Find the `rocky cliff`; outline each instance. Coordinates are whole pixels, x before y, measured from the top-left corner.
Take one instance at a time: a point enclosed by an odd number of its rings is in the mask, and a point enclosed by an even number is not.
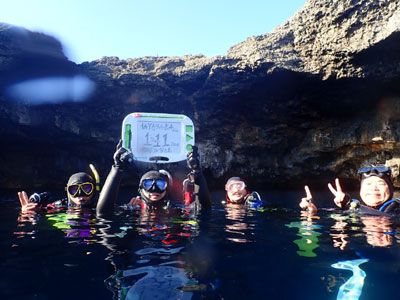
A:
[[[400,3],[396,0],[309,0],[292,18],[269,33],[252,37],[233,47],[224,55],[209,58],[201,55],[191,55],[180,57],[149,57],[121,60],[116,57],[107,57],[78,65],[68,61],[62,53],[62,46],[53,38],[2,24],[0,28],[0,70],[1,82],[0,135],[2,139],[0,173],[0,187],[62,185],[71,172],[87,169],[88,162],[96,163],[104,179],[112,160],[114,147],[120,135],[120,126],[125,115],[134,111],[180,113],[189,116],[196,125],[196,139],[202,155],[202,164],[211,186],[221,188],[224,180],[229,176],[239,174],[250,181],[253,188],[296,188],[305,183],[324,185],[338,176],[348,183],[355,183],[357,169],[363,164],[373,162],[388,163],[398,176],[400,152]],[[29,98],[22,101],[6,93],[10,85],[28,78],[59,76],[60,72],[66,76],[84,76],[97,86],[87,101],[79,103],[70,98],[58,104],[29,105]]]

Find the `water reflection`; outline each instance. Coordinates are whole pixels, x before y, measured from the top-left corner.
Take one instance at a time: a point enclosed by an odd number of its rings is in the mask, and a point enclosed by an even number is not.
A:
[[[18,227],[24,227],[28,224],[36,224],[40,217],[40,216],[38,213],[38,212],[32,210],[26,211],[22,211],[22,209],[17,219],[18,223]]]
[[[344,220],[348,219],[348,216],[344,215],[331,215],[331,216],[335,221],[334,225],[331,226],[331,230],[330,235],[331,236],[333,241],[333,247],[338,248],[343,251],[348,244],[349,242],[349,235],[346,230],[348,225],[348,223]]]
[[[361,220],[364,226],[362,230],[365,232],[368,244],[375,246],[384,247],[389,246],[393,244],[393,235],[394,231],[393,228],[393,224],[390,218],[386,217],[376,216],[362,216]]]
[[[316,230],[323,228],[315,222],[320,218],[316,216],[307,211],[301,211],[301,222],[292,222],[286,225],[287,227],[292,228],[298,228],[298,232],[297,234],[300,238],[293,241],[299,248],[297,252],[298,256],[311,257],[315,257],[318,255],[313,251],[319,247],[319,236],[322,234]]]
[[[191,299],[195,291],[205,291],[205,285],[200,284],[196,278],[197,270],[203,270],[202,266],[197,267],[195,259],[187,264],[187,258],[196,256],[188,254],[188,246],[199,231],[197,218],[190,214],[179,210],[153,211],[143,214],[135,212],[118,212],[109,219],[96,217],[93,210],[69,209],[55,212],[33,211],[21,212],[18,218],[18,228],[22,229],[13,233],[20,238],[25,237],[33,238],[50,229],[56,229],[64,233],[64,238],[71,244],[100,244],[107,247],[109,253],[106,259],[113,267],[113,272],[108,278],[104,278],[107,288],[112,292],[114,299]],[[63,263],[67,267],[78,267],[80,264],[74,263]]]
[[[349,236],[364,233],[361,235],[366,237],[367,244],[378,247],[387,247],[393,245],[395,232],[392,218],[385,216],[353,216],[334,214],[330,216],[335,220],[335,224],[331,228],[330,234],[333,240],[333,246],[343,250],[349,245]]]
[[[69,209],[65,212],[46,214],[45,216],[47,220],[51,221],[51,225],[56,228],[60,229],[65,233],[65,237],[72,240],[69,242],[74,243],[90,244],[98,241],[98,238],[96,236],[97,231],[96,224],[96,218],[92,211],[88,211],[79,209]]]
[[[227,222],[225,226],[225,232],[228,233],[226,239],[234,242],[243,243],[248,242],[248,239],[246,237],[246,232],[248,228],[248,224],[245,220],[247,213],[247,209],[244,205],[230,204],[226,204],[225,210],[226,212],[226,218]]]
[[[17,225],[18,231],[14,231],[13,233],[17,238],[18,239],[26,237],[36,238],[35,237],[37,231],[33,225],[36,225],[39,219],[39,215],[37,212],[33,211],[23,211],[21,210],[20,214],[19,214],[17,219],[18,223]],[[16,244],[11,245],[14,247],[19,246]]]
[[[119,220],[113,220],[101,219],[100,224],[109,224],[109,228],[101,226],[102,243],[111,251],[107,259],[113,267],[114,271],[105,281],[108,288],[113,294],[115,299],[191,299],[194,291],[198,291],[200,286],[196,277],[197,269],[193,262],[188,262],[189,245],[193,243],[193,239],[199,234],[198,220],[196,216],[177,209],[155,211],[133,212],[120,212]]]
[[[351,275],[348,271],[331,269],[331,263],[358,258],[359,253],[369,258],[370,262],[362,267],[367,273],[362,297],[376,298],[383,292],[396,294],[395,283],[399,265],[399,251],[396,239],[398,224],[395,220],[380,217],[343,215],[321,210],[317,217],[297,210],[268,210],[254,212],[236,206],[213,209],[209,216],[176,210],[163,213],[149,212],[145,214],[134,211],[117,211],[106,218],[96,218],[91,210],[85,211],[73,210],[54,212],[30,212],[10,214],[11,221],[5,223],[9,237],[3,234],[4,244],[10,245],[2,255],[2,272],[9,275],[2,281],[9,286],[6,299],[31,298],[37,294],[44,299],[57,293],[59,282],[68,282],[69,296],[86,290],[86,298],[129,299],[137,298],[188,299],[326,299],[335,298],[340,287]],[[288,274],[295,276],[296,280],[284,281]],[[18,280],[23,277],[31,279],[21,284]],[[44,275],[39,278],[34,277],[39,273]],[[25,291],[22,296],[17,293],[21,290]],[[90,293],[97,293],[96,298]]]
[[[192,292],[186,292],[180,289],[188,284],[190,280],[183,268],[171,267],[173,266],[158,265],[160,266],[149,266],[123,271],[121,275],[126,280],[132,276],[144,275],[139,279],[127,290],[125,299],[192,299]]]
[[[69,209],[65,211],[61,210],[49,211],[45,214],[39,211],[21,211],[18,217],[18,227],[22,230],[13,232],[19,238],[27,236],[34,238],[39,230],[48,230],[53,227],[59,229],[65,233],[65,238],[70,239],[71,244],[72,243],[90,244],[98,241],[96,235],[97,231],[96,226],[96,218],[92,210]]]

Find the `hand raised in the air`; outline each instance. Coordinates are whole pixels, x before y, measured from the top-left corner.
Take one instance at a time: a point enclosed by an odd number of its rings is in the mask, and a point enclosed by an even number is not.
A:
[[[300,202],[299,205],[302,209],[307,210],[312,212],[316,212],[317,211],[317,207],[316,206],[312,201],[312,195],[310,190],[308,186],[306,185],[304,188],[306,193],[306,197],[303,197]]]

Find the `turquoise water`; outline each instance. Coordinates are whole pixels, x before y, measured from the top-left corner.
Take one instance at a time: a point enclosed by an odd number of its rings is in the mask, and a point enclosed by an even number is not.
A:
[[[340,287],[354,275],[351,270],[333,268],[332,264],[364,258],[369,260],[358,266],[366,275],[359,299],[393,299],[400,295],[399,287],[400,269],[399,224],[388,219],[376,217],[363,218],[346,216],[326,211],[313,218],[302,213],[296,208],[297,200],[303,196],[303,191],[296,192],[266,191],[261,193],[264,200],[281,204],[276,208],[269,208],[262,211],[250,211],[242,209],[228,209],[219,204],[223,197],[223,192],[217,190],[213,195],[214,209],[209,213],[173,212],[169,214],[144,216],[132,211],[119,211],[107,218],[97,218],[93,211],[79,211],[21,214],[16,197],[2,197],[0,214],[2,222],[1,236],[0,299],[134,299],[336,299]]]

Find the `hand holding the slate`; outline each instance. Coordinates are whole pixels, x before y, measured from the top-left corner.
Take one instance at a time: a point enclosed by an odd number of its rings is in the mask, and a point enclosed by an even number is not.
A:
[[[196,146],[192,146],[192,150],[191,151],[187,153],[187,165],[190,170],[194,173],[195,172],[199,172],[201,171],[199,154],[198,153],[198,147]]]
[[[124,167],[128,166],[128,165],[133,163],[133,157],[132,153],[128,150],[122,147],[122,140],[120,140],[116,148],[116,152],[115,152],[113,157],[114,161],[114,166],[117,168],[124,169]]]

